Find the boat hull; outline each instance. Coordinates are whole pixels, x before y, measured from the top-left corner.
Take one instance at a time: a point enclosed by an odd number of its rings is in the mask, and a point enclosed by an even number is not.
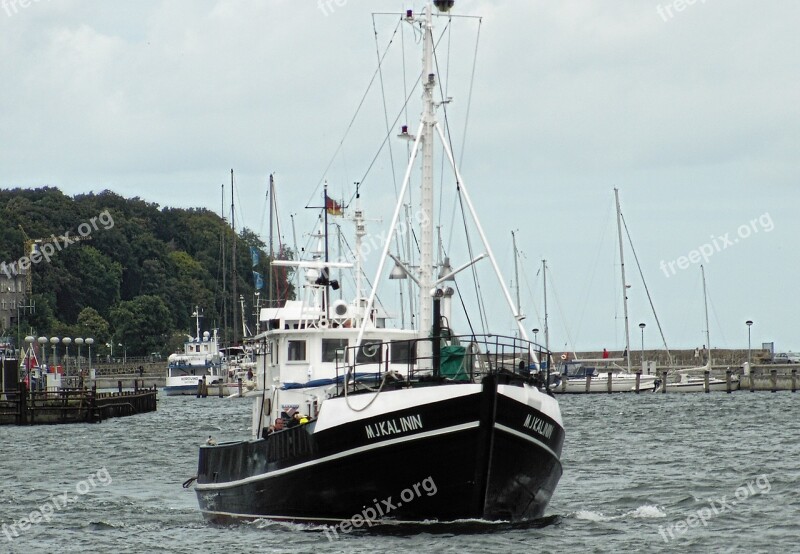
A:
[[[667,393],[700,393],[705,392],[705,385],[703,379],[698,379],[687,382],[667,383],[666,388]],[[727,382],[719,379],[709,379],[709,392],[727,391]],[[740,385],[738,378],[731,381],[731,390],[738,390]]]
[[[607,375],[603,375],[592,378],[587,392],[587,381],[585,377],[579,378],[569,378],[552,388],[553,392],[570,394],[593,393],[608,393],[608,380]],[[612,374],[611,393],[624,392],[636,392],[635,376],[627,377],[620,377],[619,374]],[[655,377],[642,375],[639,387],[639,392],[650,392],[655,390]]]
[[[391,403],[395,409],[349,423],[318,430],[313,423],[277,433],[263,440],[227,444],[201,449],[196,491],[200,507],[206,519],[215,523],[261,518],[322,523],[342,522],[358,516],[372,524],[387,520],[406,521],[477,519],[512,521],[527,521],[541,517],[562,473],[560,454],[564,433],[560,422],[537,409],[537,397],[524,388],[499,385],[492,378],[479,385],[448,385],[430,388],[442,389],[455,388],[456,396],[425,404],[403,406],[405,400],[413,401],[418,390],[395,391]],[[362,406],[365,399],[354,395],[349,401]],[[283,457],[289,450],[295,455]]]

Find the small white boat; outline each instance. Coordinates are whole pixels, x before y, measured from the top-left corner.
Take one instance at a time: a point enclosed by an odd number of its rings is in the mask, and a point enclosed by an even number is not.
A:
[[[582,362],[572,362],[564,365],[564,372],[557,376],[551,390],[556,393],[578,394],[583,393],[608,393],[608,373],[611,372],[611,392],[636,392],[636,374],[625,371],[618,366],[612,367],[600,367],[583,365],[590,360],[586,360]],[[641,374],[639,382],[639,392],[650,392],[655,390],[657,378],[653,375]],[[606,363],[610,360],[602,360]]]
[[[175,353],[169,356],[164,392],[167,396],[188,395],[196,395],[200,380],[204,380],[207,386],[216,385],[224,382],[217,332],[212,335],[207,331],[200,335],[200,311],[196,309],[193,315],[197,322],[197,335],[184,343],[184,353]]]
[[[705,392],[705,376],[691,375],[687,373],[681,373],[679,382],[665,383],[667,392]],[[727,391],[727,381],[709,376],[708,391]],[[736,374],[731,376],[731,390],[738,390],[740,385],[739,378]]]

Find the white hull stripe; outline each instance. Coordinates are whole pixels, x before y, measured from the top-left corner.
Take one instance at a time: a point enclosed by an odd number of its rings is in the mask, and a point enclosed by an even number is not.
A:
[[[531,442],[536,445],[543,449],[549,453],[560,463],[560,458],[549,446],[542,442],[526,434],[501,424],[497,423],[495,425],[496,429],[500,430]]]
[[[238,480],[221,483],[206,483],[194,485],[197,491],[225,489],[243,485],[275,477],[316,465],[339,459],[391,445],[462,431],[478,427],[480,422],[476,421],[444,428],[388,440],[373,444],[359,447],[281,469],[272,471]]]
[[[211,510],[201,510],[202,513],[241,519],[260,519],[290,522],[296,521],[320,523],[339,523],[345,520],[335,518],[315,517],[294,517],[271,515],[265,515],[243,514]],[[370,520],[372,525],[391,525],[414,524],[424,522],[431,522],[431,520],[407,520],[385,519]],[[472,520],[487,523],[504,523],[502,522],[492,522],[480,520]]]

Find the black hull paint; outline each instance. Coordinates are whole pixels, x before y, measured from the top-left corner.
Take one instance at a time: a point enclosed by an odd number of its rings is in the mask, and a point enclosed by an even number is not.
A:
[[[368,438],[364,430],[372,420],[355,422],[313,434],[313,424],[286,431],[263,440],[201,448],[197,495],[205,519],[218,524],[233,520],[262,518],[331,523],[348,520],[361,513],[368,520],[392,519],[399,521],[478,519],[512,521],[528,521],[541,517],[561,475],[560,454],[564,429],[535,409],[496,393],[495,379],[485,379],[481,392],[383,415],[375,420],[399,419],[410,412],[419,413],[426,426],[413,432]],[[528,415],[554,424],[552,436],[547,439],[524,427]]]

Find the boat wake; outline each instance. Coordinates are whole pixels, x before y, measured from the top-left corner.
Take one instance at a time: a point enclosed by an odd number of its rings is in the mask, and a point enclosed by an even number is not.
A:
[[[560,523],[562,519],[560,515],[552,515],[535,520],[524,522],[492,521],[481,519],[465,519],[443,522],[433,520],[416,522],[408,522],[388,520],[373,522],[371,526],[365,526],[352,530],[347,534],[356,535],[371,535],[404,536],[426,533],[431,534],[488,534],[513,530],[546,528]],[[242,523],[260,530],[286,530],[298,532],[322,532],[330,531],[331,525],[315,523],[305,523],[260,519]]]
[[[588,510],[580,510],[570,515],[576,519],[597,522],[603,522],[630,519],[641,519],[662,518],[667,517],[666,512],[659,507],[654,505],[648,505],[646,504],[617,516],[606,515],[605,513]]]

